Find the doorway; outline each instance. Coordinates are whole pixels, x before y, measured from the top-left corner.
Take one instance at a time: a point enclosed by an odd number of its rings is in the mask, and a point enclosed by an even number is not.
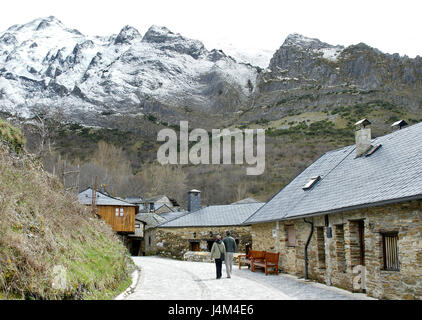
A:
[[[141,240],[136,239],[132,239],[131,242],[131,249],[130,251],[132,256],[138,256],[140,252],[141,242]]]
[[[364,220],[359,220],[358,223],[359,242],[359,248],[360,264],[363,266],[365,266],[365,243],[364,224]]]
[[[196,241],[197,242],[190,242],[190,251],[200,251],[200,243]]]
[[[350,242],[351,260],[351,264],[352,268],[358,265],[365,266],[365,233],[364,220],[355,220],[350,222]]]
[[[207,243],[207,248],[208,252],[211,252],[212,247],[214,242],[216,241],[213,240],[208,240]]]

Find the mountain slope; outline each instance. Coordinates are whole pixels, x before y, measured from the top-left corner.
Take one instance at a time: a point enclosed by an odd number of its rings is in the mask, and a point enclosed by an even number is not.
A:
[[[422,112],[422,57],[411,59],[406,56],[402,57],[397,54],[385,54],[363,43],[347,47],[330,45],[319,40],[305,37],[297,34],[293,34],[288,36],[283,44],[276,52],[271,60],[268,68],[258,76],[256,88],[254,94],[256,107],[265,105],[269,107],[267,118],[278,118],[294,110],[295,112],[332,110],[340,107],[351,108],[356,105],[364,105],[373,102],[380,105],[388,104],[394,108],[403,108],[412,112]]]

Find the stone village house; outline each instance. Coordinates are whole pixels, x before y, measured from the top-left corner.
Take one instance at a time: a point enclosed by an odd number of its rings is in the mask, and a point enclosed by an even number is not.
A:
[[[144,231],[143,236],[140,240],[140,246],[138,252],[132,252],[133,255],[150,255],[156,253],[154,248],[156,248],[155,244],[156,238],[156,229],[159,225],[177,218],[187,213],[188,212],[182,211],[170,211],[172,212],[159,213],[159,214],[152,212],[140,212],[136,215],[135,222],[143,225],[143,229]]]
[[[422,299],[422,123],[403,128],[404,122],[395,123],[401,128],[390,134],[372,139],[368,119],[357,122],[356,144],[325,153],[243,223],[251,226],[253,249],[280,252],[280,267],[283,272],[309,278],[320,282],[354,291],[365,291],[370,296],[389,299]]]
[[[245,252],[247,245],[251,243],[251,238],[250,227],[241,225],[243,221],[255,212],[264,203],[249,200],[244,203],[224,205],[214,205],[205,207],[201,207],[200,190],[192,190],[188,192],[188,212],[185,212],[176,218],[161,224],[145,233],[145,248],[146,254],[159,254],[179,258],[188,258],[185,254],[189,254],[202,252],[205,255],[195,255],[199,260],[207,260],[209,252],[217,234],[224,236],[226,231],[230,230],[238,245],[238,251]]]

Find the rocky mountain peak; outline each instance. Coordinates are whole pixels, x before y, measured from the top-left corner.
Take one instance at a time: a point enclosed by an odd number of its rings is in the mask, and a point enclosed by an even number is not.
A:
[[[142,39],[141,35],[137,29],[128,25],[124,26],[126,27],[123,27],[117,36],[114,41],[114,44],[130,44],[133,40],[138,39]]]
[[[147,42],[151,42],[162,43],[170,39],[176,35],[167,28],[163,26],[152,25],[145,34],[143,38],[143,41]]]
[[[340,45],[332,45],[321,41],[315,38],[310,38],[297,33],[294,33],[287,36],[283,44],[274,54],[270,62],[269,68],[272,70],[291,68],[289,66],[296,61],[303,60],[311,61],[316,58],[316,60],[320,58],[334,62],[337,61],[338,57],[343,51],[344,47]]]
[[[64,27],[61,21],[54,17],[54,16],[50,16],[46,18],[39,19],[37,20],[41,20],[38,24],[36,28],[36,32],[37,31],[49,28],[50,27],[53,25]],[[36,20],[33,21],[36,22]]]
[[[307,37],[297,33],[292,33],[294,34],[289,34],[286,38],[282,46],[294,46],[299,47],[304,49],[319,50],[325,48],[335,48],[337,47],[342,49],[345,47],[341,46],[336,46],[320,41],[319,39]]]
[[[207,53],[207,51],[201,41],[191,39],[184,37],[178,33],[174,33],[165,27],[153,25],[148,30],[141,41],[154,44],[163,50],[169,50],[179,52],[177,53],[187,54],[191,56],[196,59],[201,55]]]

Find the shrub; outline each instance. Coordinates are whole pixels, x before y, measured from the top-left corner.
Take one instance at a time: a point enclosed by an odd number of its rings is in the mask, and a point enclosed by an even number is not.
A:
[[[17,128],[12,126],[7,122],[0,119],[0,139],[7,142],[13,149],[16,153],[18,153],[24,148],[25,140],[25,139],[21,131]]]

